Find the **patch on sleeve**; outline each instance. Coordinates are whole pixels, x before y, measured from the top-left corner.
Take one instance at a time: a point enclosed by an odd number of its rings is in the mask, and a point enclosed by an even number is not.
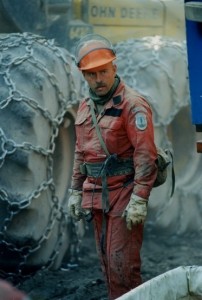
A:
[[[136,127],[140,130],[145,130],[147,127],[147,119],[145,114],[140,112],[136,114],[135,117],[135,121]]]

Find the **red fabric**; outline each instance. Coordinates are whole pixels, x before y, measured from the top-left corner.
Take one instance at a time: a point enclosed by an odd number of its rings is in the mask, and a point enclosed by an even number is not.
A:
[[[122,213],[129,201],[132,192],[141,198],[148,199],[156,177],[157,171],[155,161],[157,157],[156,148],[154,142],[154,133],[152,119],[152,112],[148,103],[139,95],[121,82],[118,87],[114,95],[115,99],[111,99],[105,106],[104,113],[97,116],[97,120],[108,151],[112,154],[116,153],[119,158],[133,158],[134,164],[135,174],[108,177],[107,184],[109,192],[110,211],[106,216],[107,226],[105,234],[106,248],[105,254],[100,253],[100,244],[102,227],[102,185],[100,177],[97,179],[80,174],[79,166],[84,162],[103,162],[106,157],[105,153],[101,146],[92,122],[89,105],[87,101],[83,101],[79,108],[75,124],[77,137],[72,182],[72,188],[78,190],[83,190],[83,195],[82,204],[83,208],[93,208],[94,218],[95,233],[98,251],[102,264],[103,271],[105,275],[108,287],[110,299],[114,299],[140,284],[141,282],[140,267],[141,263],[140,256],[140,251],[142,243],[143,225],[134,226],[130,232],[127,228],[125,219],[121,218]],[[139,129],[136,123],[136,117],[139,112],[143,113],[147,121],[147,126],[144,130]],[[132,180],[128,186],[124,186],[130,177]]]
[[[126,86],[121,82],[113,97],[120,96],[122,101],[115,105],[112,98],[105,106],[105,114],[97,116],[97,121],[101,129],[102,136],[104,140],[108,150],[111,154],[116,153],[121,158],[126,158],[131,157],[134,161],[135,176],[134,177],[134,193],[142,198],[148,199],[156,177],[156,168],[155,161],[157,157],[156,148],[154,142],[154,133],[152,119],[152,112],[148,103],[130,88]],[[84,162],[101,162],[105,160],[106,156],[104,151],[101,146],[94,127],[92,124],[92,120],[89,106],[87,102],[83,101],[79,108],[75,124],[77,137],[72,182],[72,189],[84,190],[83,201],[83,207],[87,208],[92,205],[88,192],[96,188],[96,196],[94,199],[93,205],[98,208],[101,202],[101,180],[96,180],[93,178],[87,178],[79,172],[79,165]],[[112,190],[122,185],[127,180],[127,175],[121,176],[108,177],[108,188]],[[147,122],[147,128],[143,130],[138,129],[135,123],[136,116],[138,112],[142,112],[146,116]],[[106,115],[106,111],[111,108],[117,109],[122,111],[120,116],[114,116]]]
[[[28,299],[25,294],[17,289],[8,282],[4,280],[0,280],[0,299],[3,300],[23,300]]]
[[[103,229],[103,215],[101,210],[94,210],[94,220],[93,218],[96,241],[97,251],[101,262],[102,270],[105,276],[106,282],[108,289],[109,299],[115,299],[132,289],[136,287],[142,283],[140,271],[141,263],[140,253],[143,237],[143,225],[134,226],[131,231],[127,229],[125,219],[121,218],[121,215],[125,206],[126,200],[121,202],[119,201],[115,204],[111,212],[106,215],[106,223],[105,240],[104,249],[105,253],[102,252],[101,245],[101,237]],[[125,188],[120,191],[121,200],[128,199],[131,192],[131,188]]]

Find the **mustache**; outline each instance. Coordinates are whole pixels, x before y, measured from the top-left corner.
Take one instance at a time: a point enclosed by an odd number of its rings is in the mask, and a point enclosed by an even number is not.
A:
[[[95,87],[96,89],[101,87],[105,87],[107,86],[103,83],[97,83]]]

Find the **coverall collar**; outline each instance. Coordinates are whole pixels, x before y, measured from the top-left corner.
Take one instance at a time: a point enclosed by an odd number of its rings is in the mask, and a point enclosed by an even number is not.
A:
[[[103,107],[103,109],[100,115],[102,117],[107,109],[111,108],[111,107],[120,105],[123,101],[124,91],[124,84],[121,80],[115,92],[112,97]],[[90,105],[88,101],[87,102],[88,107]]]

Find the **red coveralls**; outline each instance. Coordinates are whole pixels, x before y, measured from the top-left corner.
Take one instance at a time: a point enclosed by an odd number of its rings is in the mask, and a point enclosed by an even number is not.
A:
[[[105,253],[102,252],[100,244],[101,238],[103,220],[102,205],[102,185],[101,178],[96,178],[80,174],[80,165],[84,162],[89,162],[93,163],[102,162],[106,159],[106,154],[102,148],[93,125],[88,100],[82,101],[79,107],[75,124],[77,137],[72,182],[72,189],[83,190],[82,207],[92,209],[97,250],[100,258],[103,272],[105,275],[110,299],[115,299],[130,290],[141,284],[141,280],[140,269],[141,265],[140,252],[143,236],[143,224],[133,226],[131,231],[127,229],[125,219],[120,217],[129,201],[132,192],[141,198],[148,199],[156,177],[157,171],[155,161],[157,157],[156,148],[154,142],[154,133],[152,119],[152,112],[149,105],[146,100],[126,85],[121,81],[112,99],[105,104],[103,112],[97,115],[97,121],[107,148],[111,154],[116,153],[119,158],[133,158],[135,173],[107,177],[107,183],[109,194],[110,211],[105,215],[106,228],[105,235]],[[143,114],[147,121],[146,128],[141,129],[137,124],[138,117]]]

